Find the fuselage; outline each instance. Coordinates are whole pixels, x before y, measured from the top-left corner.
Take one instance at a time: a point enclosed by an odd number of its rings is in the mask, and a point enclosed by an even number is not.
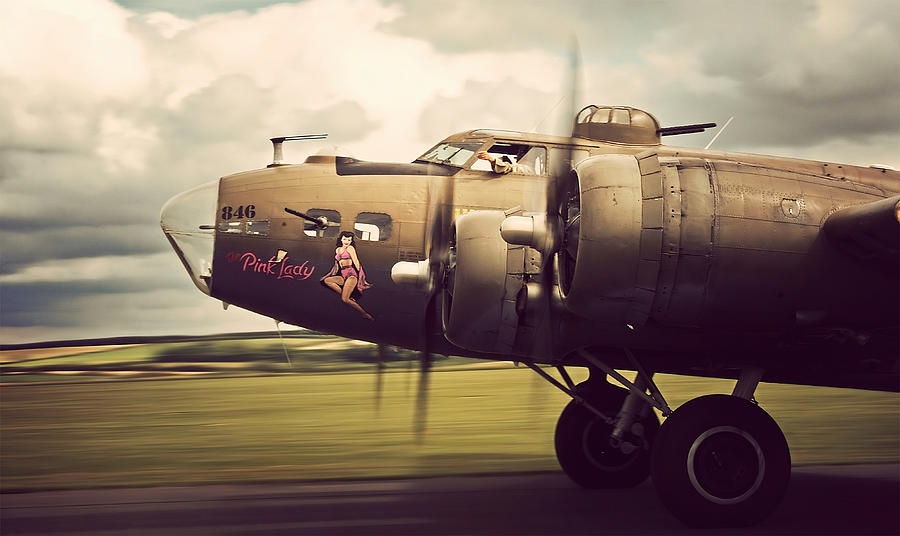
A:
[[[842,255],[823,241],[820,230],[827,217],[840,209],[890,197],[900,192],[900,174],[894,171],[803,160],[655,145],[626,145],[581,139],[482,130],[457,133],[440,143],[465,145],[474,155],[452,165],[419,160],[410,164],[371,163],[338,157],[312,156],[303,164],[278,166],[228,176],[209,186],[204,198],[207,208],[215,187],[215,213],[204,214],[206,230],[168,228],[168,236],[200,289],[217,299],[288,323],[351,338],[418,349],[424,344],[423,321],[427,294],[423,290],[399,286],[390,277],[395,263],[425,260],[428,228],[439,186],[453,180],[453,215],[486,209],[536,214],[545,210],[548,175],[565,153],[582,162],[579,173],[591,173],[593,156],[654,154],[663,175],[676,178],[677,189],[661,197],[679,223],[667,236],[676,236],[675,252],[658,249],[652,296],[641,330],[633,330],[617,317],[581,316],[562,310],[556,324],[558,346],[549,361],[563,361],[577,347],[631,347],[644,352],[659,370],[666,370],[665,355],[690,354],[697,359],[668,367],[674,372],[696,369],[703,360],[728,352],[744,363],[766,348],[766,360],[783,360],[802,351],[819,352],[818,343],[842,333],[849,337],[871,336],[897,325],[897,281],[894,273]],[[333,269],[339,231],[355,232],[355,248],[371,288],[360,293],[358,303],[376,318],[368,322],[319,281]],[[527,173],[500,174],[475,168],[475,151],[499,147],[539,147],[538,167]],[[610,294],[633,300],[647,284],[598,272],[598,281]],[[435,336],[436,352],[506,359],[515,358],[468,351]],[[627,246],[637,250],[635,259],[623,261],[622,274],[640,272],[649,240]],[[647,221],[648,200],[632,199],[634,219]],[[329,221],[323,229],[286,212],[285,208]],[[174,198],[162,215],[180,213]],[[794,381],[789,370],[781,380]],[[853,367],[868,354],[853,358]]]

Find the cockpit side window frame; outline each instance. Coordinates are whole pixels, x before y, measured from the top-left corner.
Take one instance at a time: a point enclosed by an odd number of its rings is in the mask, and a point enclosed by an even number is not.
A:
[[[542,143],[530,142],[524,142],[520,140],[494,139],[482,149],[494,155],[505,155],[515,156],[519,154],[525,156],[536,149],[540,149],[541,154],[536,157],[542,161],[540,170],[535,170],[533,165],[530,165],[531,173],[525,173],[513,171],[512,174],[521,175],[548,176],[549,170],[548,162],[549,152],[547,145]],[[469,165],[468,170],[475,172],[489,173],[492,178],[497,178],[498,174],[493,172],[490,168],[480,169],[473,167],[478,161],[477,156]]]
[[[443,140],[418,157],[414,162],[429,163],[449,166],[461,169],[469,169],[472,163],[477,159],[476,155],[478,151],[483,150],[489,141],[488,137],[483,139],[452,141]],[[437,159],[437,152],[444,146],[455,147],[467,153],[471,151],[465,161],[453,160],[453,155],[448,156],[446,159]]]

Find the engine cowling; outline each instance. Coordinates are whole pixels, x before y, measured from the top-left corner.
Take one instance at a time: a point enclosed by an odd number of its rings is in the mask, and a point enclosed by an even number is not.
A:
[[[453,344],[474,351],[512,355],[530,355],[534,348],[532,343],[533,327],[528,320],[528,298],[540,290],[526,284],[528,277],[541,274],[541,254],[536,250],[523,245],[508,244],[501,236],[501,225],[508,215],[502,211],[480,210],[461,215],[455,222],[450,266],[442,306],[444,331],[447,339]]]
[[[685,305],[679,315],[686,319],[702,301],[712,244],[710,231],[713,221],[713,203],[708,166],[703,160],[661,158],[654,152],[635,155],[603,155],[584,160],[577,167],[578,195],[570,198],[564,237],[559,259],[561,295],[566,308],[577,315],[602,323],[638,327],[644,325],[650,316],[665,322],[669,312],[669,302],[675,288],[680,253],[690,257],[681,260],[684,267],[704,278],[695,282],[686,277],[679,287],[680,299]]]
[[[639,161],[632,155],[605,155],[584,160],[576,169],[578,177],[577,200],[573,194],[565,208],[568,214],[559,261],[561,296],[567,309],[580,316],[592,318],[601,323],[621,323],[642,324],[648,313],[646,294],[654,287],[650,267],[641,261],[654,244],[659,243],[660,233],[644,228],[644,211],[658,226],[662,207],[651,201],[644,205],[641,188],[642,178]]]
[[[519,323],[529,305],[547,298],[540,294],[551,288],[551,298],[559,298],[567,311],[597,324],[640,326],[647,320],[652,305],[670,290],[665,281],[660,285],[661,268],[666,268],[665,277],[673,275],[678,253],[681,196],[677,171],[665,172],[655,152],[638,155],[604,155],[582,160],[573,174],[560,178],[565,184],[560,215],[537,213],[512,215],[499,211],[474,211],[456,220],[455,259],[449,300],[445,300],[445,329],[451,342],[470,349],[488,352],[511,352]],[[557,254],[557,286],[541,273],[542,258]],[[553,308],[530,311],[539,315],[552,315]]]
[[[681,193],[677,186],[677,171],[665,174],[656,155],[603,155],[580,162],[562,199],[562,221],[549,220],[546,214],[512,215],[499,211],[473,211],[456,219],[454,257],[444,302],[444,328],[448,341],[474,351],[534,356],[535,326],[566,311],[597,325],[638,327],[645,323],[653,306],[662,304],[670,290],[678,253]],[[557,284],[542,280],[542,260],[547,255],[557,255]],[[563,309],[545,305],[562,302]],[[541,293],[551,290],[551,301]]]

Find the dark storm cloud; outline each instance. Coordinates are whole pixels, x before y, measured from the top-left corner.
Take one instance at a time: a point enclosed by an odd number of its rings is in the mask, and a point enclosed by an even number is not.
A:
[[[0,184],[9,203],[0,214],[0,228],[12,231],[25,231],[82,226],[147,224],[159,215],[159,203],[166,198],[150,185],[131,184],[126,176],[111,184],[98,185],[92,178],[106,173],[91,158],[75,155],[43,155],[28,151],[0,151],[0,162],[8,172],[7,180]]]
[[[15,273],[34,263],[44,263],[55,260],[108,256],[138,255],[168,251],[169,246],[159,226],[152,224],[92,227],[76,227],[64,226],[59,228],[24,231],[8,231],[4,229],[0,234],[0,249],[3,253],[0,265],[0,274],[10,274]]]
[[[117,295],[122,296],[133,293],[160,289],[164,284],[157,280],[141,279],[121,279],[117,280],[21,283],[5,284],[0,288],[0,298],[4,306],[0,309],[0,324],[6,327],[19,327],[33,325],[57,327],[71,324],[74,316],[86,314],[82,300],[101,295]],[[78,304],[77,309],[67,305],[74,302]]]

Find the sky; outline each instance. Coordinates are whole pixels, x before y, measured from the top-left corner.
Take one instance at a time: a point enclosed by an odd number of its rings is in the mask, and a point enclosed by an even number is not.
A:
[[[582,68],[578,107],[589,104],[631,105],[651,112],[665,125],[733,120],[713,148],[857,164],[900,165],[900,2],[888,1],[576,0],[555,2],[458,0],[444,3],[408,0],[204,1],[156,0],[0,1],[0,282],[0,344],[136,335],[197,334],[275,329],[273,320],[210,300],[195,288],[159,228],[159,208],[174,194],[238,171],[264,167],[272,158],[270,136],[328,132],[328,141],[286,146],[286,160],[299,161],[327,145],[365,160],[410,161],[450,133],[475,128],[499,128],[562,134],[569,103],[561,104],[571,36],[578,36]],[[715,132],[677,137],[679,146],[704,147]]]

